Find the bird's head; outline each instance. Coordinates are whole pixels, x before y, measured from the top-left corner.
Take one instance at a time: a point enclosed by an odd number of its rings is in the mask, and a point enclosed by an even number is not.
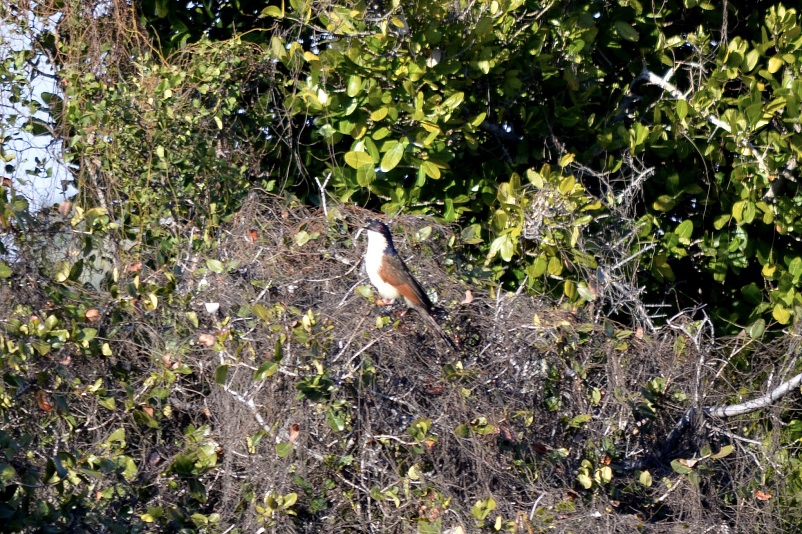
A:
[[[368,244],[369,248],[375,247],[384,251],[391,252],[395,251],[391,235],[387,225],[377,220],[369,220],[364,229],[368,231]]]

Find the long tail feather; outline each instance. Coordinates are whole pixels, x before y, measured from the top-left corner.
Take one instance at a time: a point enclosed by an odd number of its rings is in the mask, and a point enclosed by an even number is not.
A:
[[[442,328],[430,314],[426,313],[422,313],[428,321],[430,325],[441,338],[448,343],[451,348],[456,352],[459,352],[459,348],[453,340]]]

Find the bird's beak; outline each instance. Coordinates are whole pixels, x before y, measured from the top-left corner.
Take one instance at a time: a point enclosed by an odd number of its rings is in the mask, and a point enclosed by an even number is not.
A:
[[[359,237],[364,230],[366,230],[366,228],[362,227],[360,227],[356,234],[354,238],[354,244],[356,247],[357,240],[358,242]]]

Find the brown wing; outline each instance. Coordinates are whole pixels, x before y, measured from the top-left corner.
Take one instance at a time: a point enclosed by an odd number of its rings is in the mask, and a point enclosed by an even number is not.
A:
[[[432,308],[431,302],[420,285],[411,274],[402,260],[396,255],[386,254],[379,269],[379,276],[387,283],[393,285],[403,297],[408,306],[422,309],[427,312]]]

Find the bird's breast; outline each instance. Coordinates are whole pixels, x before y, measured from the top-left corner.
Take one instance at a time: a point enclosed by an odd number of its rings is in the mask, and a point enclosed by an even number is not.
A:
[[[365,258],[365,268],[371,282],[376,288],[380,296],[384,299],[391,300],[395,300],[402,297],[396,287],[386,282],[379,274],[380,269],[383,258],[383,254],[372,254],[368,253]]]

